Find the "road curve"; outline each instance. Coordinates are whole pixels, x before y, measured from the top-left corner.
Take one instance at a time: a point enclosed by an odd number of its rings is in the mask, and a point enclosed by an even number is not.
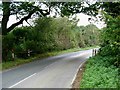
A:
[[[51,57],[40,60],[35,61],[27,64],[22,65],[16,68],[6,71],[5,70],[2,74],[2,88],[70,88],[71,86],[71,84],[80,65],[82,65],[87,59],[88,58],[92,55],[92,49],[88,50],[87,50],[75,52],[70,53],[56,56]]]

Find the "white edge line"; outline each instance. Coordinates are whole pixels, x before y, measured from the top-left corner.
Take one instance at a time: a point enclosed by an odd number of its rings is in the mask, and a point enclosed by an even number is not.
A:
[[[76,74],[74,76],[72,81],[70,85],[70,88],[72,88],[72,86],[75,80],[77,75],[80,68],[87,60],[85,60],[85,61],[81,63],[76,71]],[[91,57],[89,55],[89,57],[87,59]]]
[[[37,73],[35,73],[31,75],[22,80],[15,84],[7,88],[12,88],[17,85],[31,77],[35,75]]]
[[[80,64],[76,72],[76,74],[75,74],[73,79],[70,85],[70,88],[72,88],[72,84],[73,84],[76,78],[78,72],[80,68],[83,64],[83,63],[87,62],[85,60],[84,62]]]

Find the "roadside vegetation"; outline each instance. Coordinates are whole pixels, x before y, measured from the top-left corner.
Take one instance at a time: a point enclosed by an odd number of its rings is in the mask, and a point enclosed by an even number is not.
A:
[[[76,48],[59,51],[47,52],[41,54],[37,54],[31,57],[26,59],[22,58],[16,58],[16,60],[15,61],[11,61],[5,62],[0,63],[0,70],[5,70],[13,68],[21,65],[27,63],[37,60],[38,60],[52,56],[63,54],[67,53],[80,51],[90,49],[92,49],[99,46],[94,46],[92,47],[80,48]]]
[[[91,24],[87,26],[79,26],[81,27],[76,26],[76,22],[74,22],[66,17],[64,18],[53,18],[50,17],[46,18],[39,18],[35,20],[34,27],[18,27],[16,28],[8,34],[3,36],[2,40],[3,40],[2,52],[3,64],[3,69],[7,69],[11,67],[17,66],[21,64],[33,61],[35,59],[51,56],[56,55],[62,52],[69,52],[81,50],[81,48],[83,48],[95,46],[99,44],[99,38],[98,38],[100,30],[99,32],[99,30],[96,26]],[[14,53],[15,57],[14,60],[12,57],[12,53]],[[30,51],[30,53],[28,56],[28,51]]]
[[[105,21],[107,25],[102,31],[101,29],[101,47],[97,55],[89,59],[87,63],[85,72],[83,74],[83,79],[81,81],[80,88],[120,88],[120,56],[120,25],[120,16],[119,12],[117,13],[115,13],[111,6],[111,5],[115,7],[116,8],[120,8],[117,5],[119,4],[111,3],[113,4],[107,3],[106,2],[107,8],[107,12],[112,12],[110,13],[104,13]],[[112,14],[112,15],[109,14],[113,13]],[[111,11],[108,10],[110,9]]]
[[[70,52],[77,51],[82,48],[90,47],[98,45],[99,46],[100,44],[100,48],[98,54],[87,61],[86,69],[84,73],[83,74],[83,78],[81,82],[80,88],[120,88],[120,32],[120,2],[97,2],[93,4],[89,2],[38,2],[40,1],[34,2],[3,2],[3,0],[1,5],[0,3],[0,7],[3,12],[2,23],[1,22],[2,32],[2,63],[3,69],[7,69],[16,66],[33,61],[37,59],[60,54],[67,52]],[[75,18],[70,17],[73,16],[79,13],[83,13],[92,17],[99,17],[100,20],[105,22],[106,26],[105,28],[99,29],[94,25],[90,24],[86,26],[77,26],[78,20]],[[18,21],[9,26],[11,27],[7,27],[8,22],[11,15],[15,15]],[[34,19],[33,25],[28,26],[24,27],[23,22],[25,21],[27,22],[30,18]],[[89,18],[89,21],[92,21],[93,18]],[[42,4],[46,8],[42,9]],[[54,12],[55,16],[50,15]],[[17,27],[22,24],[23,26],[21,27]],[[59,16],[61,17],[56,17]]]
[[[107,57],[109,56],[103,57],[99,55],[98,55],[94,57],[89,59],[86,65],[85,72],[83,73],[83,77],[80,84],[80,88],[118,88],[119,85],[118,80],[119,80],[118,73],[118,68],[117,68],[113,65],[111,65],[109,61],[112,61],[113,59],[113,57]]]

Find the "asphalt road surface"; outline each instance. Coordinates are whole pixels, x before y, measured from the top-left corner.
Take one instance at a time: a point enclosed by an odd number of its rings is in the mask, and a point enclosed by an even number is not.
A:
[[[16,68],[6,71],[5,70],[2,74],[2,88],[70,88],[73,81],[77,72],[78,68],[91,56],[92,56],[92,49],[88,50],[87,50],[75,52],[70,53],[56,56],[51,57],[39,60],[26,64],[20,66]]]

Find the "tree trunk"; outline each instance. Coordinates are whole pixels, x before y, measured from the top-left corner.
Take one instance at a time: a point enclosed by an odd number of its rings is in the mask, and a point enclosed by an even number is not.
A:
[[[2,30],[2,35],[6,35],[7,33],[7,24],[9,20],[10,12],[10,2],[2,2],[3,6],[3,12],[2,25],[1,24]]]

